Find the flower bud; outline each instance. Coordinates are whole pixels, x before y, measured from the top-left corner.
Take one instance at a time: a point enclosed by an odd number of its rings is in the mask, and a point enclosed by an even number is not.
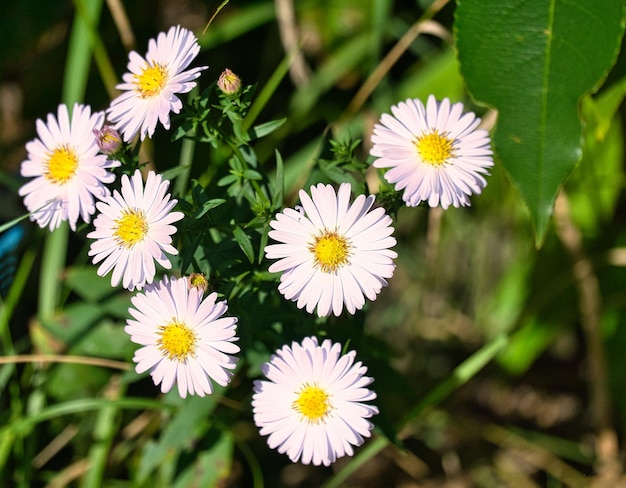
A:
[[[207,289],[209,284],[203,273],[191,273],[188,278],[188,283],[189,289],[196,288],[204,294]]]
[[[226,95],[230,97],[234,97],[240,92],[242,84],[240,78],[234,73],[230,69],[226,68],[221,74],[218,80],[217,85],[220,90]]]
[[[117,130],[113,127],[105,124],[101,130],[95,129],[93,131],[98,145],[102,153],[109,155],[116,153],[121,148],[122,140]]]

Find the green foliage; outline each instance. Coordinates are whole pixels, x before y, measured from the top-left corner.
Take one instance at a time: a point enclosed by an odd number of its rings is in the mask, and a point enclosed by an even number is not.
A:
[[[239,359],[232,382],[207,396],[180,398],[175,388],[163,395],[147,375],[133,371],[136,347],[124,332],[133,293],[112,286],[89,261],[88,223],[72,234],[65,226],[51,234],[32,225],[19,251],[15,276],[0,304],[0,454],[0,485],[20,487],[76,483],[85,487],[286,486],[288,477],[303,479],[301,486],[361,486],[376,478],[382,486],[395,482],[441,485],[464,479],[477,486],[504,486],[514,480],[526,485],[566,486],[588,479],[600,480],[601,451],[589,441],[600,433],[594,407],[600,381],[608,404],[602,427],[623,438],[626,421],[623,357],[626,295],[625,261],[623,100],[626,94],[625,62],[618,54],[624,27],[624,4],[618,0],[542,1],[461,0],[456,3],[372,1],[292,2],[301,37],[295,45],[283,46],[279,30],[286,22],[270,0],[227,3],[199,40],[209,67],[199,80],[199,89],[182,98],[183,110],[172,118],[172,131],[157,130],[154,140],[125,146],[114,156],[122,162],[116,176],[151,167],[164,176],[183,216],[173,242],[179,252],[167,274],[201,273],[237,319]],[[286,207],[298,205],[299,192],[317,183],[350,183],[354,194],[372,194],[395,222],[396,273],[379,297],[353,316],[318,318],[278,294],[279,275],[268,271],[269,222]],[[252,386],[275,349],[310,335],[337,340],[367,366],[377,393],[374,438],[330,469],[289,465],[288,458],[269,449],[251,418]],[[483,193],[472,197],[472,209],[406,208],[400,194],[371,167],[370,133],[380,114],[407,97],[425,100],[429,95],[461,102],[484,118],[488,130],[497,110],[493,142],[495,164]],[[74,1],[74,24],[57,23],[58,9],[30,0],[30,14],[48,7],[55,15],[48,25],[12,4],[38,52],[30,54],[54,73],[46,56],[65,66],[65,77],[27,85],[29,73],[0,69],[1,82],[18,77],[26,93],[53,89],[65,102],[97,100],[104,110],[115,69],[121,73],[126,53],[103,2]],[[139,51],[169,15],[161,4],[137,5],[127,4]],[[1,181],[14,201],[23,182],[10,167],[12,155],[23,152],[22,132],[11,148],[2,144]],[[222,94],[216,80],[225,66],[242,75],[243,87],[236,96]],[[567,203],[570,235],[550,225],[558,193]],[[41,119],[59,103],[38,97],[26,115]],[[528,453],[528,460],[545,460],[523,470],[508,461],[514,453]],[[21,208],[3,217],[0,234],[22,221]],[[14,35],[15,24],[8,16],[0,20],[0,31]],[[603,376],[585,366],[598,361],[608,369]],[[415,25],[426,29],[403,45]],[[587,303],[590,287],[598,293],[598,303]],[[306,70],[294,77],[299,58]],[[3,60],[16,56],[1,46]]]

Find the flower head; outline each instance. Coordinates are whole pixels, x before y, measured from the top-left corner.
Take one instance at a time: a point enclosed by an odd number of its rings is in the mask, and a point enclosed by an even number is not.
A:
[[[376,393],[366,388],[374,380],[364,375],[368,369],[359,362],[354,362],[356,354],[353,350],[342,356],[341,345],[326,339],[320,346],[315,336],[303,340],[301,344],[295,342],[278,350],[262,368],[267,380],[255,380],[252,405],[255,424],[260,428],[260,434],[269,436],[267,441],[270,448],[277,448],[280,453],[286,453],[293,463],[299,460],[304,464],[329,465],[344,455],[353,456],[353,446],[360,446],[369,435],[374,425],[366,419],[378,413],[378,408],[364,403],[376,399]]]
[[[463,106],[460,102],[452,105],[447,97],[438,103],[431,94],[425,107],[418,99],[409,99],[390,108],[393,115],[383,114],[372,135],[373,147],[369,153],[377,158],[372,165],[378,168],[390,168],[383,177],[399,191],[404,189],[403,198],[407,206],[418,206],[422,201],[433,207],[440,205],[446,210],[450,205],[457,207],[470,205],[469,196],[474,193],[479,195],[486,184],[487,168],[493,166],[492,152],[487,131],[476,129],[481,120],[470,112],[463,114]]]
[[[171,224],[183,218],[183,213],[171,211],[177,202],[166,193],[169,185],[169,181],[162,181],[162,177],[150,170],[144,187],[140,171],[136,170],[131,180],[127,175],[123,175],[121,181],[121,193],[116,190],[112,195],[103,202],[98,202],[97,207],[100,213],[93,222],[95,229],[86,236],[96,240],[90,245],[89,255],[93,257],[93,264],[102,263],[98,269],[98,275],[104,276],[113,270],[111,281],[112,286],[117,286],[122,279],[123,287],[132,290],[152,282],[156,273],[154,260],[167,270],[172,266],[166,253],[175,255],[179,252],[172,246],[172,236],[176,231],[176,227]]]
[[[92,114],[89,106],[74,104],[71,119],[67,107],[63,104],[58,107],[57,116],[48,113],[47,123],[40,119],[36,123],[38,137],[25,145],[29,157],[21,165],[21,176],[32,178],[20,188],[19,195],[24,196],[24,204],[31,214],[31,218],[42,228],[47,226],[51,231],[58,227],[62,221],[68,221],[71,229],[75,230],[79,215],[85,222],[89,222],[96,209],[94,197],[102,199],[109,195],[110,191],[106,185],[115,181],[115,175],[108,170],[121,164],[117,161],[109,161],[105,155],[98,154],[99,150],[93,131],[101,128],[104,121],[104,112],[99,112]]]
[[[154,383],[160,385],[163,393],[169,392],[176,380],[180,397],[185,398],[187,394],[202,396],[213,393],[212,381],[224,387],[229,383],[237,359],[231,355],[239,352],[239,347],[233,343],[237,338],[235,334],[237,319],[233,317],[222,317],[227,310],[226,301],[216,302],[217,294],[213,293],[203,299],[203,291],[188,287],[187,278],[164,277],[160,282],[146,286],[145,291],[134,296],[131,300],[133,307],[128,309],[133,319],[128,319],[124,330],[130,335],[132,341],[143,346],[135,352],[133,360],[137,363],[136,370],[138,374],[150,370]]]
[[[332,186],[320,184],[311,187],[311,196],[301,190],[300,197],[302,206],[299,210],[288,208],[276,215],[276,220],[269,222],[272,229],[268,235],[278,243],[265,247],[266,258],[279,260],[270,266],[269,272],[282,272],[279,290],[287,299],[297,301],[298,308],[306,307],[307,312],[312,313],[317,306],[317,314],[322,317],[334,313],[337,317],[344,307],[352,314],[364,306],[366,297],[373,301],[396,269],[393,260],[398,255],[391,249],[397,242],[392,236],[391,219],[382,208],[372,208],[375,198],[371,196],[360,195],[350,204],[351,185],[344,182],[336,193]]]
[[[170,112],[179,113],[182,107],[182,102],[175,94],[188,93],[196,85],[194,81],[207,66],[203,66],[185,70],[201,50],[194,33],[177,25],[170,28],[167,33],[161,32],[155,40],[151,38],[145,59],[133,50],[129,55],[128,72],[122,76],[124,82],[116,86],[123,93],[113,100],[108,111],[109,119],[122,134],[125,141],[129,143],[139,131],[141,140],[153,136],[158,120],[168,130],[170,126]]]

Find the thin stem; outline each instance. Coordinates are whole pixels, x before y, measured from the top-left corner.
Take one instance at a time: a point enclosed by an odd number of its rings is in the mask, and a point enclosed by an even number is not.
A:
[[[46,236],[44,246],[41,269],[41,275],[39,283],[38,308],[39,318],[48,318],[53,315],[60,301],[61,291],[60,283],[62,270],[65,266],[68,237],[68,225],[64,221],[59,227]]]
[[[4,356],[0,357],[0,364],[35,363],[62,363],[77,364],[93,366],[97,366],[127,371],[131,369],[131,366],[125,362],[100,358],[80,356],[35,354],[31,355],[20,355]]]
[[[424,32],[430,32],[432,21],[429,20],[449,2],[448,0],[435,0],[428,9],[405,33],[392,48],[368,78],[357,92],[349,104],[345,112],[340,118],[340,121],[350,117],[360,109],[367,99],[385,76],[419,35]]]
[[[196,145],[196,141],[189,139],[183,139],[181,149],[179,160],[179,166],[187,166],[179,175],[176,179],[174,187],[174,192],[178,197],[182,198],[186,192],[191,172],[191,164],[195,150]]]
[[[617,477],[621,471],[617,448],[617,437],[612,424],[612,411],[610,399],[608,370],[601,328],[601,296],[598,278],[594,271],[592,262],[586,254],[581,233],[571,219],[567,195],[562,191],[557,198],[554,211],[555,229],[558,237],[572,260],[572,271],[577,291],[581,326],[585,336],[587,348],[587,358],[589,371],[588,382],[590,401],[591,422],[596,434],[597,471],[599,476],[609,483]]]
[[[270,99],[287,73],[292,60],[292,55],[287,55],[276,69],[253,103],[243,122],[242,127],[244,131],[250,130],[254,122]]]
[[[101,12],[102,0],[91,0],[83,8],[77,9],[71,33],[63,85],[62,101],[71,108],[73,104],[83,100],[89,72],[92,49],[89,25],[95,25]],[[55,311],[60,302],[60,289],[59,285],[61,274],[66,262],[68,235],[68,226],[65,222],[58,228],[49,234],[45,240],[39,286],[38,308],[39,318],[49,318]]]

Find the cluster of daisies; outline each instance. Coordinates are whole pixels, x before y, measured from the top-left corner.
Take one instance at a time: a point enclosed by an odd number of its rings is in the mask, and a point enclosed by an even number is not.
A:
[[[165,276],[156,282],[157,268],[172,269],[170,258],[178,253],[172,242],[176,223],[185,217],[168,191],[170,183],[153,171],[121,176],[119,189],[110,191],[116,175],[112,171],[122,164],[114,158],[121,144],[153,136],[158,123],[169,130],[171,113],[179,113],[183,105],[178,95],[190,92],[205,66],[188,68],[201,49],[194,35],[185,28],[174,27],[150,41],[146,57],[130,52],[127,72],[118,88],[122,92],[105,112],[92,113],[90,106],[75,104],[70,112],[65,104],[36,124],[38,137],[26,145],[28,155],[21,167],[21,175],[30,179],[19,191],[32,220],[52,231],[66,220],[74,231],[79,217],[94,228],[86,235],[91,241],[89,253],[100,277],[111,273],[111,284],[135,292],[125,330],[140,347],[133,358],[138,373],[150,372],[155,384],[168,393],[176,383],[180,396],[211,394],[215,385],[227,386],[237,363],[237,318],[226,315],[228,304],[214,292],[205,296],[206,282],[200,274],[186,277]],[[375,206],[375,195],[359,195],[352,201],[350,184],[344,183],[337,188],[322,183],[299,192],[300,205],[282,210],[269,224],[272,243],[264,249],[272,272],[281,273],[278,291],[302,309],[320,316],[352,314],[364,307],[366,299],[374,300],[396,269],[392,220],[382,207]],[[327,339],[320,344],[314,336],[278,349],[262,367],[265,379],[254,382],[253,419],[271,446],[295,462],[329,465],[343,455],[351,455],[373,428],[369,419],[379,411],[368,403],[377,397],[367,386],[374,380],[366,375],[367,368],[355,360],[355,351],[342,354],[342,346]],[[477,129],[480,120],[447,99],[439,102],[430,96],[425,106],[419,99],[402,102],[383,115],[372,133],[374,167],[388,169],[383,177],[398,190],[409,207],[424,203],[445,208],[469,205],[469,195],[480,193],[486,184],[484,177],[493,163],[487,131]],[[224,90],[239,90],[238,77],[226,69],[217,85]]]

